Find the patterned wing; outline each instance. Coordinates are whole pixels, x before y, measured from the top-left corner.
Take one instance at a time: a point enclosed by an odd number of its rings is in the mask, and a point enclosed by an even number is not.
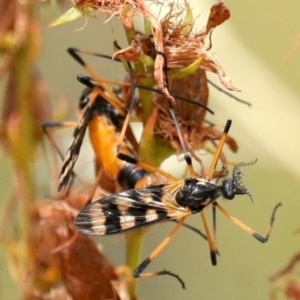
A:
[[[75,220],[75,224],[78,230],[83,233],[93,235],[101,235],[114,234],[129,230],[146,226],[166,220],[175,219],[172,215],[176,214],[176,218],[187,214],[186,209],[175,205],[170,205],[171,201],[174,197],[173,190],[169,191],[169,184],[152,186],[147,188],[134,190],[129,190],[98,200],[87,205],[77,216]]]
[[[73,139],[65,158],[63,164],[60,174],[58,187],[58,191],[62,190],[61,189],[66,187],[69,181],[73,171],[74,166],[77,160],[86,131],[88,125],[91,117],[92,109],[91,107],[87,107],[78,125],[75,129],[73,135]]]

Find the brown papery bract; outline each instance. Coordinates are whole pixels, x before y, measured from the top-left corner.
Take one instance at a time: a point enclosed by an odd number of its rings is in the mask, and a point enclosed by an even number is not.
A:
[[[184,15],[187,8],[178,6],[178,5],[171,7],[170,11],[161,22],[163,31],[164,41],[164,48],[167,59],[169,69],[180,69],[188,66],[197,60],[201,58],[200,68],[218,74],[221,83],[229,90],[238,91],[238,89],[232,85],[223,68],[210,51],[211,45],[207,40],[215,27],[219,26],[230,17],[230,13],[222,1],[212,6],[210,15],[205,30],[199,33],[194,33],[193,30],[194,24],[189,22],[185,22]],[[187,2],[185,5],[188,6]]]
[[[73,195],[63,200],[52,200],[42,203],[39,207],[38,212],[40,220],[37,231],[36,250],[34,254],[32,266],[29,272],[34,273],[35,279],[32,294],[36,299],[56,299],[51,297],[55,294],[59,298],[77,300],[85,299],[90,300],[125,299],[119,296],[119,292],[126,293],[126,289],[119,282],[119,278],[113,267],[98,249],[94,242],[88,237],[77,232],[74,226],[74,217],[77,213],[77,210],[72,208],[68,203],[74,204],[75,199]],[[122,286],[122,290],[118,290],[118,286]],[[78,201],[82,203],[81,196]]]
[[[172,2],[159,2],[169,7],[169,11],[160,23],[162,31],[162,35],[157,33],[157,36],[154,35],[154,43],[151,50],[149,42],[146,37],[140,36],[133,40],[130,46],[117,52],[114,57],[123,58],[129,61],[136,61],[144,54],[151,56],[155,61],[155,69],[154,76],[158,84],[159,88],[163,91],[157,77],[157,60],[163,57],[156,52],[163,52],[166,58],[168,70],[179,70],[189,66],[199,60],[199,68],[218,74],[221,83],[228,89],[234,91],[239,91],[239,89],[232,85],[230,79],[226,74],[224,69],[217,59],[210,51],[212,45],[210,39],[213,29],[225,22],[230,17],[230,13],[223,2],[219,1],[217,4],[213,5],[207,22],[206,27],[202,32],[194,33],[194,21],[191,21],[192,17],[191,8],[187,2],[182,5]],[[160,49],[159,46],[162,37],[162,46]]]

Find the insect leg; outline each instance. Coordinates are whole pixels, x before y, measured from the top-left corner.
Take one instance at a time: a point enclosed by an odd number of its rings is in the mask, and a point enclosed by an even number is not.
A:
[[[179,124],[177,120],[176,115],[174,110],[174,106],[175,105],[170,102],[169,103],[169,112],[174,123],[182,149],[184,156],[184,158],[187,164],[191,178],[195,178],[196,177],[193,166],[192,165],[192,161],[190,156],[188,153],[187,148],[182,135],[181,132]],[[165,76],[165,86],[168,91],[169,91],[169,85],[167,73],[167,59],[164,53],[160,52],[157,52],[157,55],[161,55],[162,56],[164,60],[164,64],[163,69]]]
[[[213,233],[214,249],[213,249],[218,255],[217,246],[217,225],[216,212],[216,208],[213,202],[212,207],[212,212],[213,228]]]
[[[230,213],[217,203],[214,205],[229,219],[236,225],[242,229],[242,230],[248,234],[253,237],[260,242],[263,243],[267,242],[272,231],[274,222],[275,220],[275,216],[277,209],[283,204],[279,203],[274,207],[274,208],[271,215],[270,224],[269,230],[268,230],[266,235],[264,236],[263,236],[256,232],[246,225],[231,215]]]
[[[215,266],[217,264],[217,260],[216,255],[217,253],[215,241],[214,241],[209,228],[205,215],[203,211],[201,211],[200,214],[203,224],[207,238],[208,243],[210,252],[211,263]]]
[[[251,103],[240,98],[236,96],[221,88],[210,80],[208,79],[207,78],[207,82],[213,87],[220,92],[237,101],[250,107],[251,107]],[[98,57],[106,59],[115,61],[116,62],[122,62],[120,59],[116,58],[113,59],[112,56],[94,52],[83,50],[78,49],[74,48],[69,48],[72,49],[78,53],[91,56]],[[159,90],[142,86],[138,85],[137,84],[136,88],[148,89],[149,91],[153,91],[161,94],[165,94]],[[176,99],[181,99],[184,101],[191,101],[182,97],[177,97],[173,95],[171,96],[175,98]],[[103,81],[95,80],[99,83]],[[161,55],[165,55],[162,52]],[[156,54],[160,54],[159,52]],[[208,111],[212,112],[208,109]]]
[[[53,137],[50,133],[49,130],[67,128],[71,127],[72,128],[76,127],[77,123],[75,122],[43,122],[41,125],[41,127],[44,133],[48,139],[50,143],[54,148],[57,152],[59,156],[63,161],[64,157],[59,148]]]
[[[215,202],[212,207],[213,223],[213,237],[210,233],[210,232],[206,219],[205,215],[203,211],[201,212],[200,213],[205,230],[206,233],[209,246],[212,265],[216,265],[217,264],[217,260],[216,256],[217,252],[216,237],[216,213]],[[222,154],[222,149],[224,145],[229,131],[231,126],[232,121],[228,119],[224,128],[223,133],[217,148],[208,174],[208,178],[211,179],[213,178],[216,166],[219,159]]]
[[[114,108],[118,110],[120,114],[125,115],[125,113],[124,109],[120,103],[119,99],[117,97],[105,82],[106,81],[102,80],[96,72],[86,64],[79,54],[80,53],[85,53],[78,50],[80,49],[74,48],[68,48],[67,50],[70,55],[81,65],[92,78],[100,84],[103,89],[103,91],[102,92],[99,88],[98,90],[99,94],[109,102]]]
[[[130,118],[134,110],[134,109],[138,102],[137,98],[136,100],[135,91],[136,87],[134,81],[134,76],[132,68],[130,63],[128,62],[127,62],[130,79],[131,87],[131,99],[129,108],[127,112],[127,114],[124,120],[122,129],[119,136],[119,139],[117,147],[117,156],[119,159],[123,159],[119,157],[121,146],[122,143],[124,139],[126,131],[129,126],[129,124]]]
[[[124,121],[123,125],[119,138],[119,140],[117,148],[117,157],[120,159],[129,163],[137,165],[148,171],[153,173],[157,173],[173,181],[177,179],[176,178],[165,172],[145,163],[139,161],[139,160],[125,154],[120,151],[121,149],[121,145],[125,135],[126,129],[127,128],[129,123],[130,117],[137,103],[137,100],[135,96],[135,89],[136,87],[134,81],[133,71],[131,66],[129,62],[127,62],[129,72],[130,76],[131,86],[131,101],[129,109],[126,117]]]
[[[201,231],[197,228],[196,228],[193,226],[186,223],[183,223],[182,226],[191,231],[195,233],[205,240],[207,241],[207,236]],[[176,220],[170,220],[168,221],[177,223],[180,221]],[[220,255],[220,253],[216,248],[216,254],[219,255]]]
[[[118,85],[123,86],[131,86],[131,84],[130,83],[104,79],[99,80],[94,78],[90,76],[80,75],[78,75],[77,79],[84,84],[88,85],[82,81],[95,82],[101,85],[104,81],[106,83]],[[209,112],[209,113],[214,114],[214,113],[211,109],[200,103],[193,100],[191,100],[187,98],[175,95],[171,96],[177,100],[188,103],[192,105],[197,106],[203,108]],[[163,95],[165,94],[159,90],[155,88],[142,85],[136,83],[135,88],[141,89],[147,91],[151,91],[151,92]],[[214,125],[214,124],[206,120],[205,121],[205,122],[212,126]]]
[[[215,153],[210,169],[208,176],[209,179],[213,178],[213,176],[217,163],[222,151],[223,146],[224,146],[227,136],[231,126],[232,121],[231,120],[227,120],[223,133],[218,146]]]
[[[181,284],[183,289],[185,289],[185,285],[182,279],[177,275],[173,273],[166,270],[164,270],[157,272],[145,273],[141,274],[146,268],[167,246],[183,224],[187,216],[181,218],[175,227],[169,235],[143,262],[139,265],[133,273],[133,277],[136,278],[147,278],[156,276],[161,275],[169,275],[176,278]]]
[[[127,64],[130,77],[131,85],[131,90],[132,94],[131,99],[130,106],[125,119],[123,125],[121,132],[119,136],[119,140],[117,148],[117,157],[128,162],[133,163],[130,158],[126,155],[122,155],[120,152],[120,148],[125,136],[126,131],[128,127],[130,118],[133,111],[137,103],[137,100],[134,92],[137,87],[134,82],[133,71],[131,65],[128,61]],[[69,48],[68,51],[72,57],[80,63],[86,70],[91,76],[90,80],[94,80],[100,84],[102,78],[99,78],[95,72],[88,67],[79,55],[78,53],[86,54],[91,55],[108,58],[107,56],[95,53],[85,51],[81,51],[75,48]],[[190,177],[195,177],[195,174],[191,164],[191,160],[183,145],[186,160],[188,163],[189,169],[192,176]],[[176,179],[166,173],[160,174],[172,180]],[[90,79],[80,77],[77,78],[82,82],[88,80]],[[166,63],[164,67],[164,73],[168,72],[167,71]],[[182,142],[182,146],[184,143],[180,133],[179,134]],[[143,168],[147,169],[146,165],[143,163]],[[168,85],[167,76],[166,77],[166,85]],[[175,114],[173,112],[174,119],[175,121]],[[104,91],[108,91],[106,87]],[[148,166],[148,170],[150,170],[150,166]],[[111,103],[114,107],[116,106]],[[166,57],[162,54],[164,58]],[[104,82],[101,84],[104,85]],[[154,171],[157,172],[157,170]]]

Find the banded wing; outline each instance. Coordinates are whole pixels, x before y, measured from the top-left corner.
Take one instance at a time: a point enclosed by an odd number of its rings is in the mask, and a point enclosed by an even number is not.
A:
[[[58,191],[67,186],[68,183],[72,174],[74,166],[77,160],[86,131],[88,125],[92,114],[92,108],[88,106],[83,115],[74,131],[73,135],[73,139],[71,144],[65,157],[60,174],[58,187]]]
[[[75,218],[75,225],[79,231],[85,234],[96,235],[116,234],[121,232],[154,224],[163,221],[178,219],[192,213],[187,209],[177,205],[174,198],[174,183],[153,186],[143,189],[129,190],[98,200],[87,205]],[[176,183],[176,187],[181,187],[181,181]]]

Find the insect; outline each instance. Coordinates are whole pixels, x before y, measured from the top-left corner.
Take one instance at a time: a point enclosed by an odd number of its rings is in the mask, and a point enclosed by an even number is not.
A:
[[[121,116],[126,116],[124,119],[122,129],[119,136],[119,145],[121,144],[125,136],[128,131],[128,126],[130,118],[133,112],[136,107],[138,102],[134,92],[136,88],[147,90],[160,94],[162,94],[162,92],[156,89],[143,86],[138,84],[139,79],[135,77],[133,73],[133,69],[130,63],[126,62],[127,67],[129,72],[130,83],[126,83],[131,87],[129,93],[131,98],[126,100],[121,101],[111,90],[108,86],[103,79],[98,76],[95,71],[86,64],[80,55],[81,54],[88,54],[108,58],[108,56],[100,54],[87,52],[74,48],[69,48],[68,52],[86,71],[90,77],[86,76],[79,75],[78,79],[82,82],[86,84],[91,86],[93,81],[98,84],[95,86],[99,95],[105,99],[117,110]],[[171,95],[176,99],[201,107],[206,110],[213,114],[213,111],[201,103],[197,103],[186,98],[182,97],[178,97],[175,95]],[[89,101],[86,105],[86,110],[89,110],[97,96],[89,97]],[[81,122],[83,125],[86,120],[84,113],[79,123],[79,126]],[[119,47],[116,42],[114,46]]]
[[[116,190],[122,190],[145,187],[157,183],[157,177],[150,172],[157,172],[156,169],[140,161],[134,148],[129,140],[125,137],[118,150],[121,160],[117,156],[117,152],[119,137],[124,119],[124,117],[101,96],[97,92],[96,88],[100,90],[101,86],[96,86],[89,82],[82,81],[89,86],[83,92],[79,101],[79,108],[84,111],[82,119],[85,122],[80,122],[75,129],[72,142],[62,168],[60,179],[59,188],[66,186],[73,174],[73,167],[77,159],[87,127],[89,130],[90,140],[93,147],[96,159],[96,165],[100,167],[100,172],[104,172],[108,179],[112,180]],[[186,224],[185,227],[193,231],[206,240],[206,237],[202,232]],[[94,95],[96,92],[96,98],[91,106],[88,110],[84,110],[86,106]],[[170,181],[175,179],[159,169],[160,175],[169,178]],[[98,176],[99,180],[96,180],[96,186],[101,181],[100,176]],[[60,122],[53,125],[62,126]],[[91,196],[94,192],[95,191],[91,191]],[[45,125],[51,125],[51,122]]]
[[[240,167],[246,164],[240,164],[233,168],[233,177],[225,179],[221,184],[212,179],[215,168],[231,125],[231,120],[228,120],[224,129],[223,134],[215,154],[207,178],[197,177],[194,173],[190,157],[185,150],[184,154],[190,173],[190,177],[182,180],[174,180],[169,183],[151,186],[141,189],[133,189],[121,192],[93,202],[87,205],[75,218],[75,225],[78,230],[83,233],[93,235],[107,235],[116,234],[169,220],[178,220],[177,224],[168,237],[134,270],[133,275],[136,278],[146,278],[161,275],[170,275],[177,278],[184,288],[184,284],[178,276],[166,270],[148,273],[142,273],[146,268],[161,252],[169,243],[184,223],[187,217],[193,214],[200,213],[206,234],[210,251],[211,261],[214,266],[217,262],[216,255],[216,245],[213,236],[210,232],[206,218],[203,210],[211,204],[218,209],[235,224],[248,234],[263,243],[267,242],[272,230],[276,211],[281,204],[277,204],[274,208],[271,216],[270,227],[265,237],[260,235],[234,217],[226,210],[218,204],[217,199],[221,197],[227,200],[231,200],[237,195],[246,195],[251,196],[249,192],[241,183],[241,174]]]
[[[139,161],[134,148],[126,136],[121,144],[119,144],[119,138],[124,121],[124,117],[113,107],[108,103],[106,99],[99,95],[97,90],[102,87],[91,84],[89,81],[89,85],[84,91],[80,99],[79,108],[83,111],[83,115],[73,134],[73,140],[64,161],[61,172],[58,190],[66,186],[72,174],[72,171],[78,157],[84,136],[87,128],[89,128],[89,133],[90,139],[96,158],[97,163],[108,176],[112,180],[118,184],[118,190],[123,189],[130,189],[156,183],[156,179],[147,172],[145,168],[152,170],[153,168]],[[88,107],[92,97],[95,97],[92,106]],[[168,176],[166,172],[160,171],[164,176]],[[118,159],[118,154],[122,159]]]
[[[176,105],[174,109],[181,125],[181,129],[187,141],[188,149],[192,157],[200,163],[201,169],[205,170],[203,164],[200,158],[194,151],[203,147],[204,142],[209,141],[214,145],[220,137],[222,133],[212,126],[203,126],[204,117],[207,110],[208,96],[208,84],[214,84],[207,79],[205,70],[198,69],[193,75],[179,79],[173,79],[166,83],[174,98],[184,101],[177,101]],[[163,93],[153,89],[139,85],[139,81],[143,80],[142,74],[135,74],[133,78],[131,66],[128,62],[128,67],[130,76],[125,80],[123,89],[122,98],[125,107],[130,107],[124,125],[125,129],[128,125],[129,118],[133,111],[137,101],[133,96],[135,88],[142,88],[151,92],[151,96],[155,104],[158,108],[158,113],[154,130],[162,139],[168,143],[179,153],[181,149],[178,139],[176,129],[168,111],[170,103]],[[67,51],[84,67],[86,67],[79,54],[83,54],[100,57],[108,59],[113,59],[109,56],[92,52],[85,51],[73,48],[71,48]],[[140,36],[139,40],[143,40],[141,44],[146,50],[146,54],[151,56],[151,52],[155,51],[149,37]],[[227,143],[233,152],[237,152],[237,145],[233,138],[227,137]],[[240,102],[249,105],[250,104],[234,96],[214,85],[217,89]],[[93,76],[89,78],[97,83],[101,83],[88,68],[87,71]],[[222,154],[221,159],[224,166],[227,164],[226,157]],[[188,99],[193,101],[193,104],[198,103],[198,108],[187,103]],[[119,140],[121,141],[125,131],[123,129]],[[165,61],[165,66],[164,70],[167,75],[167,65]],[[116,43],[114,47],[119,47]]]
[[[79,75],[78,80],[87,86],[81,98],[79,107],[82,112],[82,116],[74,130],[73,139],[63,163],[59,180],[58,191],[67,186],[71,177],[72,171],[78,157],[83,139],[87,128],[89,128],[90,139],[97,159],[97,162],[113,181],[118,182],[119,186],[125,189],[134,188],[139,181],[139,188],[146,184],[153,184],[154,176],[150,179],[142,168],[146,168],[151,171],[154,168],[138,161],[136,153],[137,147],[133,146],[134,139],[128,127],[129,122],[129,118],[134,108],[136,101],[134,94],[134,88],[131,89],[132,96],[129,111],[126,113],[126,106],[111,90],[107,85],[82,59],[78,54],[79,50],[74,48],[69,48],[68,51],[73,58],[83,66],[92,77]],[[181,101],[190,102],[206,109],[210,110],[200,103],[196,103],[185,98],[179,97]],[[167,173],[161,171],[162,176],[168,177]],[[130,134],[130,143],[127,138]],[[92,81],[98,83],[93,85]],[[153,88],[152,91],[159,92]],[[131,70],[130,64],[128,64],[129,69]],[[144,177],[144,183],[141,181]],[[131,85],[134,86],[134,81]],[[122,162],[119,158],[123,159]]]

